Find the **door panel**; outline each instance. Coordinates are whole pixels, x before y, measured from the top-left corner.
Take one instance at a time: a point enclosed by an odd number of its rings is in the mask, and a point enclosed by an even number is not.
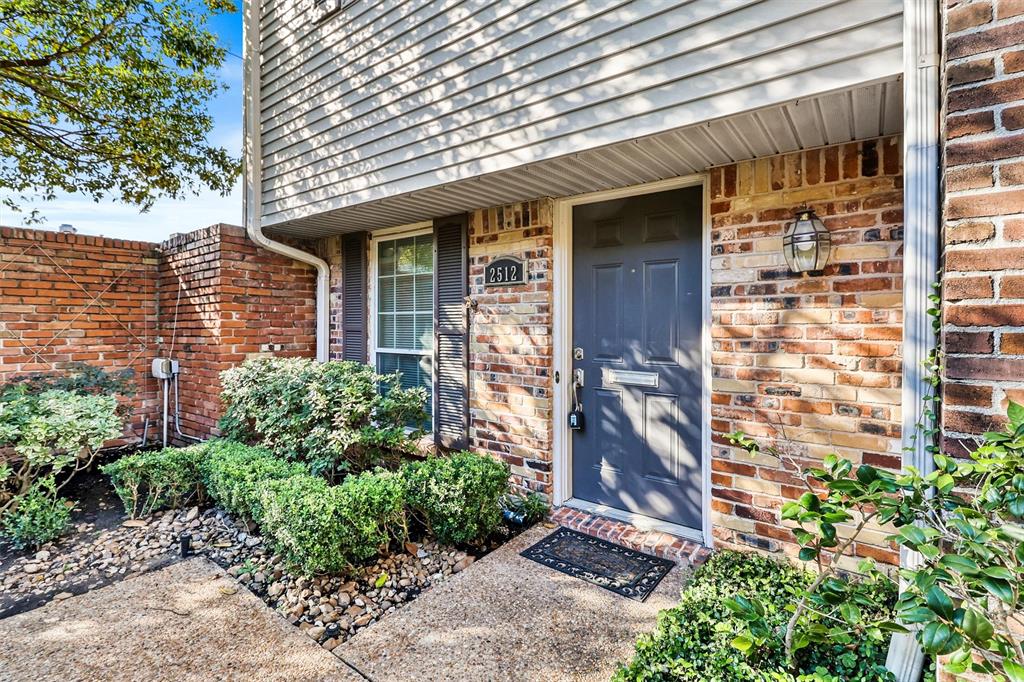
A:
[[[595,345],[594,350],[596,359],[607,360],[622,360],[624,348],[622,341],[622,322],[624,298],[622,264],[613,264],[594,267],[593,290],[593,316],[595,326],[594,337]],[[610,302],[607,305],[601,302]]]
[[[573,214],[573,347],[583,349],[583,359],[574,359],[573,368],[583,370],[585,382],[580,394],[586,421],[584,431],[573,431],[573,497],[697,529],[702,528],[701,369],[702,188],[694,187],[574,207]]]

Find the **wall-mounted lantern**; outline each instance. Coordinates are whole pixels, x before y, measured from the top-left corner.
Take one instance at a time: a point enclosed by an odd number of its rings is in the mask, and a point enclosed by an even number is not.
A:
[[[821,271],[827,264],[830,256],[831,238],[829,231],[813,211],[807,208],[802,208],[795,211],[795,220],[787,225],[783,238],[783,251],[785,259],[791,271],[798,272]]]

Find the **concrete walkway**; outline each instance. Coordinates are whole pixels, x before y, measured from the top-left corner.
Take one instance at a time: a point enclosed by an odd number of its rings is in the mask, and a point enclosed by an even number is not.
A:
[[[618,663],[630,659],[637,636],[654,628],[658,610],[676,605],[686,570],[676,567],[643,604],[521,558],[518,554],[553,530],[536,527],[415,600],[409,605],[359,633],[333,652],[376,682],[425,680],[608,681]]]
[[[205,559],[196,558],[0,621],[0,681],[129,681],[270,680],[363,682],[362,678],[263,604],[259,599],[227,577],[221,569]]]
[[[608,680],[618,663],[631,657],[636,636],[653,628],[658,610],[675,605],[686,571],[676,567],[643,604],[521,558],[518,553],[553,531],[538,526],[419,597],[414,602],[362,631],[329,654],[205,559],[196,558],[0,621],[0,682],[218,680],[382,682],[399,681],[555,681]]]

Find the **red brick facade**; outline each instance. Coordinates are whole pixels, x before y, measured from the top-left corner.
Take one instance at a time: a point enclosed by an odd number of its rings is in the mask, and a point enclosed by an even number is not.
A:
[[[1002,424],[1008,400],[1024,401],[1024,4],[1018,0],[977,0],[949,2],[945,18],[946,81],[945,94],[946,108],[944,154],[945,183],[943,347],[946,354],[943,423],[947,451],[962,455],[974,435]]]
[[[552,201],[545,199],[472,212],[469,225],[469,292],[476,305],[470,316],[470,438],[473,449],[498,454],[512,466],[514,484],[524,490],[550,494],[552,482],[553,394],[552,372],[553,358],[552,327]],[[506,255],[522,258],[527,264],[527,286],[505,287],[483,287],[483,274],[486,264],[493,258]]]
[[[239,227],[218,225],[170,239],[160,245],[160,327],[163,338],[162,350],[181,361],[182,431],[192,436],[214,434],[220,413],[219,373],[257,354],[315,357],[315,276],[311,267],[254,246]]]
[[[48,371],[75,363],[85,363],[111,371],[134,369],[138,387],[131,427],[139,430],[145,415],[158,411],[158,383],[149,377],[148,366],[158,347],[157,272],[159,262],[156,244],[36,230],[8,228],[0,228],[0,382],[11,376]]]
[[[311,268],[255,247],[238,227],[218,225],[155,244],[36,230],[0,228],[0,379],[31,372],[60,370],[73,362],[84,362],[110,370],[133,368],[140,391],[133,403],[132,431],[140,437],[146,416],[152,422],[151,439],[157,436],[161,408],[159,383],[149,375],[152,358],[171,354],[181,362],[181,420],[184,433],[205,437],[214,432],[219,411],[218,372],[258,353],[311,356],[315,353],[314,276]]]
[[[856,462],[900,469],[900,437],[902,302],[902,188],[900,139],[892,137],[761,159],[712,169],[710,180],[712,227],[712,338],[713,523],[716,542],[796,553],[791,534],[778,517],[781,504],[804,493],[797,480],[769,457],[752,458],[729,444],[726,434],[738,430],[770,441],[804,466],[835,452]],[[811,207],[828,227],[833,240],[832,259],[822,274],[791,274],[782,256],[782,235],[795,207]],[[856,553],[891,563],[899,558],[880,533],[867,532]]]

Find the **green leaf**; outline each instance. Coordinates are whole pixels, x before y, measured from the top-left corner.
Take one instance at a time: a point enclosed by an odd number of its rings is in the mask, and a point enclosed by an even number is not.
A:
[[[799,499],[800,506],[809,511],[818,511],[821,506],[821,501],[816,495],[810,492],[805,492]]]
[[[1013,605],[1014,601],[1014,592],[1011,584],[1007,581],[989,577],[982,577],[981,582],[988,591],[1005,603]]]
[[[848,623],[854,624],[859,622],[862,616],[861,609],[856,605],[849,603],[842,603],[839,608],[841,614],[844,620]]]
[[[929,622],[920,633],[920,641],[923,649],[928,653],[938,655],[944,655],[961,647],[962,639],[952,629],[949,625],[941,622]]]
[[[943,555],[939,560],[937,564],[966,576],[972,576],[977,575],[980,571],[979,567],[974,560],[960,555],[952,554]]]
[[[899,529],[899,535],[906,540],[907,543],[913,546],[926,542],[927,538],[924,531],[920,528],[912,525],[904,526]]]
[[[1014,430],[1024,424],[1024,406],[1023,406],[1012,401],[1010,401],[1007,411],[1007,415],[1011,426]]]
[[[856,472],[856,477],[862,484],[869,484],[879,478],[879,471],[870,465],[861,465]]]
[[[994,633],[994,628],[991,622],[983,614],[972,608],[968,608],[964,613],[961,627],[965,633],[981,647],[986,648]]]
[[[926,592],[926,602],[931,610],[946,620],[952,620],[955,609],[954,603],[939,585],[934,585]]]
[[[983,573],[987,576],[1003,580],[1010,581],[1015,580],[1015,574],[1003,566],[992,566],[994,567],[984,568]]]
[[[818,550],[810,547],[803,547],[799,552],[798,556],[801,561],[807,562],[815,560],[818,555]]]
[[[754,643],[751,637],[745,634],[741,634],[733,639],[730,645],[741,652],[746,653],[751,649]]]
[[[1011,682],[1024,682],[1024,665],[1014,661],[1011,659],[1007,658],[1003,660],[1003,670]]]

